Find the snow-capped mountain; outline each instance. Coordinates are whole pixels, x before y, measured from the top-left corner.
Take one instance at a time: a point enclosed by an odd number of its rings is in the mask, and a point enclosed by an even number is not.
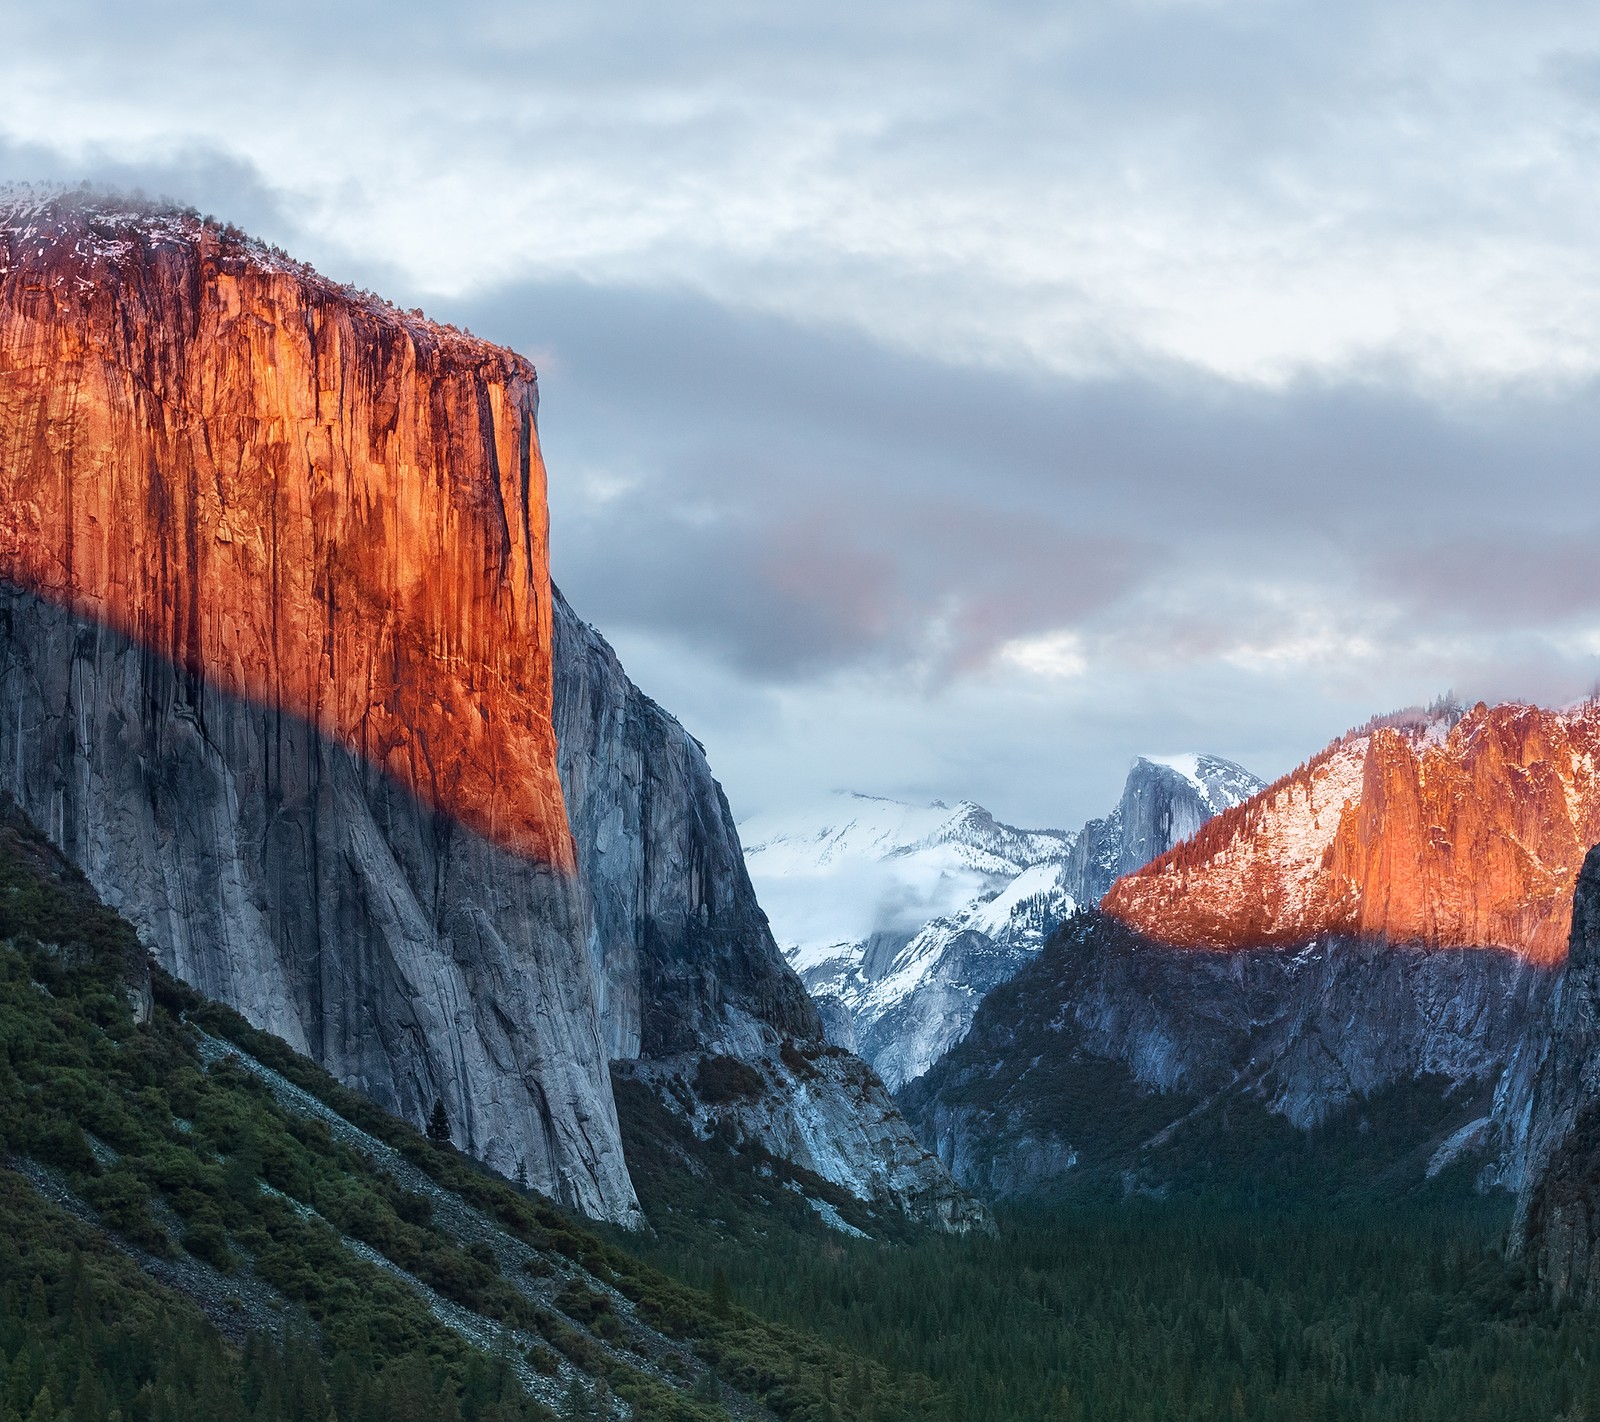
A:
[[[1079,904],[1095,905],[1114,879],[1165,851],[1216,813],[1253,793],[1262,783],[1240,767],[1209,755],[1135,760],[1117,808],[1078,831],[1016,829],[972,802],[919,806],[841,791],[805,815],[755,817],[739,827],[750,875],[782,949],[817,1001],[832,1039],[869,1059],[892,1090],[919,1076],[965,1034],[982,997],[1020,970]]]
[[[1089,821],[1078,835],[1074,851],[1072,885],[1080,902],[1096,906],[1116,880],[1139,869],[1194,834],[1208,819],[1250,798],[1264,787],[1263,781],[1235,763],[1212,755],[1138,757],[1131,768],[1119,803],[1106,817]]]
[[[1077,904],[1066,882],[1075,835],[1055,830],[1024,831],[999,823],[986,809],[968,802],[919,806],[842,791],[805,816],[755,818],[740,827],[751,877],[783,951],[819,1003],[831,1037],[869,1059],[891,1089],[920,1074],[964,1033],[984,993],[1013,975]]]

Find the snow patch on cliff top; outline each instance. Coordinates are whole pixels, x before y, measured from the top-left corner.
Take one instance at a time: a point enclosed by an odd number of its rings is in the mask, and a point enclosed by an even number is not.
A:
[[[1199,776],[1199,756],[1193,753],[1171,756],[1149,755],[1142,757],[1154,764],[1162,765],[1174,770],[1202,790],[1206,788]]]

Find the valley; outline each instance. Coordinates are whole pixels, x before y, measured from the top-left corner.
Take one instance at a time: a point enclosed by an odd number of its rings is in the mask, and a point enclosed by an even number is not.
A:
[[[0,196],[0,1422],[167,1422],[191,1415],[311,1422],[780,1419],[784,1422],[1121,1422],[1152,1418],[1586,1418],[1600,1402],[1600,932],[1600,703],[1436,702],[1359,723],[1271,784],[1220,755],[1134,756],[1115,806],[1073,829],[1013,827],[973,800],[920,803],[846,791],[739,819],[696,733],[645,692],[556,584],[536,371],[513,351],[346,285],[195,211],[139,198],[27,189]]]

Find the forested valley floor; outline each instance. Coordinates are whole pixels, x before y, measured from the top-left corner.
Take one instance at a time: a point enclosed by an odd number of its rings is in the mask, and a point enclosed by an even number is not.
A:
[[[528,1422],[602,1416],[694,1422],[727,1416],[788,1422],[1118,1422],[1193,1419],[1600,1422],[1600,1318],[1550,1309],[1503,1250],[1508,1203],[1474,1197],[1466,1179],[1440,1179],[1427,1196],[1367,1200],[1331,1185],[1357,1157],[1336,1131],[1294,1171],[1280,1158],[1271,1190],[1196,1189],[1167,1200],[1123,1199],[1114,1187],[1054,1206],[1001,1208],[994,1236],[938,1237],[905,1224],[892,1234],[858,1202],[736,1140],[699,1141],[646,1085],[617,1077],[628,1158],[654,1233],[608,1236],[482,1170],[347,1091],[285,1046],[156,972],[135,1015],[143,950],[36,833],[0,820],[0,1422]],[[861,1239],[826,1226],[823,1214],[878,1237]]]
[[[1600,1422],[1600,1316],[1546,1305],[1521,1265],[1505,1256],[1511,1201],[1474,1195],[1465,1171],[1409,1198],[1288,1198],[1274,1190],[1196,1192],[1169,1200],[1122,1199],[1104,1190],[1072,1203],[1001,1206],[993,1239],[911,1235],[890,1244],[835,1236],[820,1240],[773,1228],[761,1203],[737,1198],[734,1170],[719,1171],[711,1155],[701,1157],[696,1186],[715,1198],[716,1226],[707,1228],[682,1175],[657,1170],[644,1197],[659,1234],[636,1248],[665,1271],[772,1321],[808,1331],[850,1356],[864,1356],[931,1389],[926,1416],[950,1422],[1156,1422],[1160,1419],[1258,1419],[1270,1422],[1516,1422]],[[847,1387],[835,1401],[843,1417],[857,1402]],[[640,1103],[624,1096],[628,1118]]]
[[[1154,1422],[1158,1419],[1456,1422],[1600,1418],[1600,1318],[1543,1307],[1521,1271],[1501,1255],[1506,1211],[1482,1206],[1320,1215],[1313,1209],[1270,1213],[1195,1201],[1002,1210],[996,1240],[924,1240],[888,1247],[849,1240],[813,1247],[654,1248],[655,1262],[752,1310],[931,1381],[941,1396],[939,1417],[978,1422]]]

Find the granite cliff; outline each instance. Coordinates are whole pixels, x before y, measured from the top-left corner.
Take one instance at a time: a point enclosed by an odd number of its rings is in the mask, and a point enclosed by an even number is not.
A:
[[[1553,975],[1495,949],[1409,949],[1353,939],[1321,939],[1293,953],[1271,948],[1200,954],[1149,940],[1107,915],[1085,912],[1062,927],[1036,961],[985,1000],[966,1039],[897,1098],[910,1121],[959,1182],[990,1197],[1056,1190],[1074,1176],[1120,1178],[1124,1187],[1162,1191],[1193,1172],[1194,1154],[1230,1159],[1239,1179],[1274,1173],[1264,1147],[1298,1157],[1307,1151],[1283,1146],[1284,1133],[1309,1139],[1373,1113],[1386,1095],[1407,1091],[1405,1129],[1392,1141],[1371,1137],[1373,1177],[1399,1170],[1407,1184],[1419,1184],[1460,1160],[1486,1183],[1512,1184],[1499,1102],[1526,1092],[1540,1052],[1528,1029],[1543,1013]]]
[[[1377,1170],[1423,1180],[1455,1161],[1470,1162],[1478,1186],[1522,1189],[1575,1113],[1576,1087],[1560,1085],[1560,1028],[1552,1037],[1547,1016],[1577,1013],[1571,977],[1561,986],[1571,896],[1586,846],[1600,835],[1600,707],[1586,703],[1560,712],[1519,704],[1461,710],[1449,704],[1375,719],[1109,889],[1102,913],[1070,922],[1029,970],[984,1004],[966,1043],[901,1100],[923,1137],[962,1181],[993,1192],[1032,1189],[1088,1162],[1158,1172],[1162,1153],[1197,1122],[1262,1113],[1305,1136],[1404,1096],[1408,1123]],[[1096,1131],[1089,1081],[1103,1079],[1144,1134],[1107,1143]]]
[[[1544,1024],[1548,1044],[1526,1111],[1526,1155],[1529,1163],[1518,1205],[1518,1222],[1513,1238],[1528,1256],[1542,1282],[1557,1300],[1569,1298],[1592,1306],[1600,1305],[1600,848],[1588,852],[1574,891],[1568,957]]]
[[[1518,703],[1388,717],[1348,735],[1238,808],[1217,817],[1191,840],[1112,887],[1102,907],[1146,935],[1177,946],[1220,948],[1303,943],[1326,933],[1433,946],[1499,947],[1546,965],[1559,962],[1565,951],[1572,891],[1587,847],[1600,837],[1600,703],[1586,702],[1561,712]]]
[[[918,1147],[870,1073],[839,1063],[805,1080],[770,1065],[823,1040],[813,1012],[765,933],[720,793],[691,737],[633,689],[595,634],[557,605],[549,573],[535,372],[519,357],[336,284],[238,234],[180,212],[23,196],[0,208],[0,765],[6,787],[173,971],[311,1056],[384,1106],[419,1123],[440,1097],[459,1145],[586,1213],[627,1222],[639,1218],[611,1091],[610,1060],[671,1062],[692,1081],[703,1058],[741,1061],[771,1087],[746,1101],[749,1127],[860,1194],[955,1219],[966,1203]]]
[[[721,1133],[750,1141],[853,1194],[948,1228],[967,1229],[985,1218],[923,1150],[877,1076],[853,1055],[828,1044],[817,1009],[780,953],[751,884],[730,809],[699,744],[670,714],[636,688],[601,635],[579,618],[556,592],[555,710],[561,772],[582,876],[592,908],[591,950],[599,992],[602,1029],[614,1070],[644,1084],[706,1137]]]
[[[1066,879],[1078,903],[1086,907],[1098,906],[1116,881],[1153,861],[1194,835],[1213,818],[1241,804],[1263,788],[1262,780],[1235,763],[1211,754],[1169,758],[1137,757],[1129,770],[1120,799],[1107,816],[1088,821],[1076,837]]]
[[[441,1097],[461,1145],[589,1213],[627,1220],[636,1209],[618,1134],[583,943],[588,927],[556,767],[550,711],[552,633],[534,371],[515,357],[337,287],[273,253],[190,217],[58,203],[14,208],[0,225],[0,754],[14,796],[178,973],[415,1122]]]

